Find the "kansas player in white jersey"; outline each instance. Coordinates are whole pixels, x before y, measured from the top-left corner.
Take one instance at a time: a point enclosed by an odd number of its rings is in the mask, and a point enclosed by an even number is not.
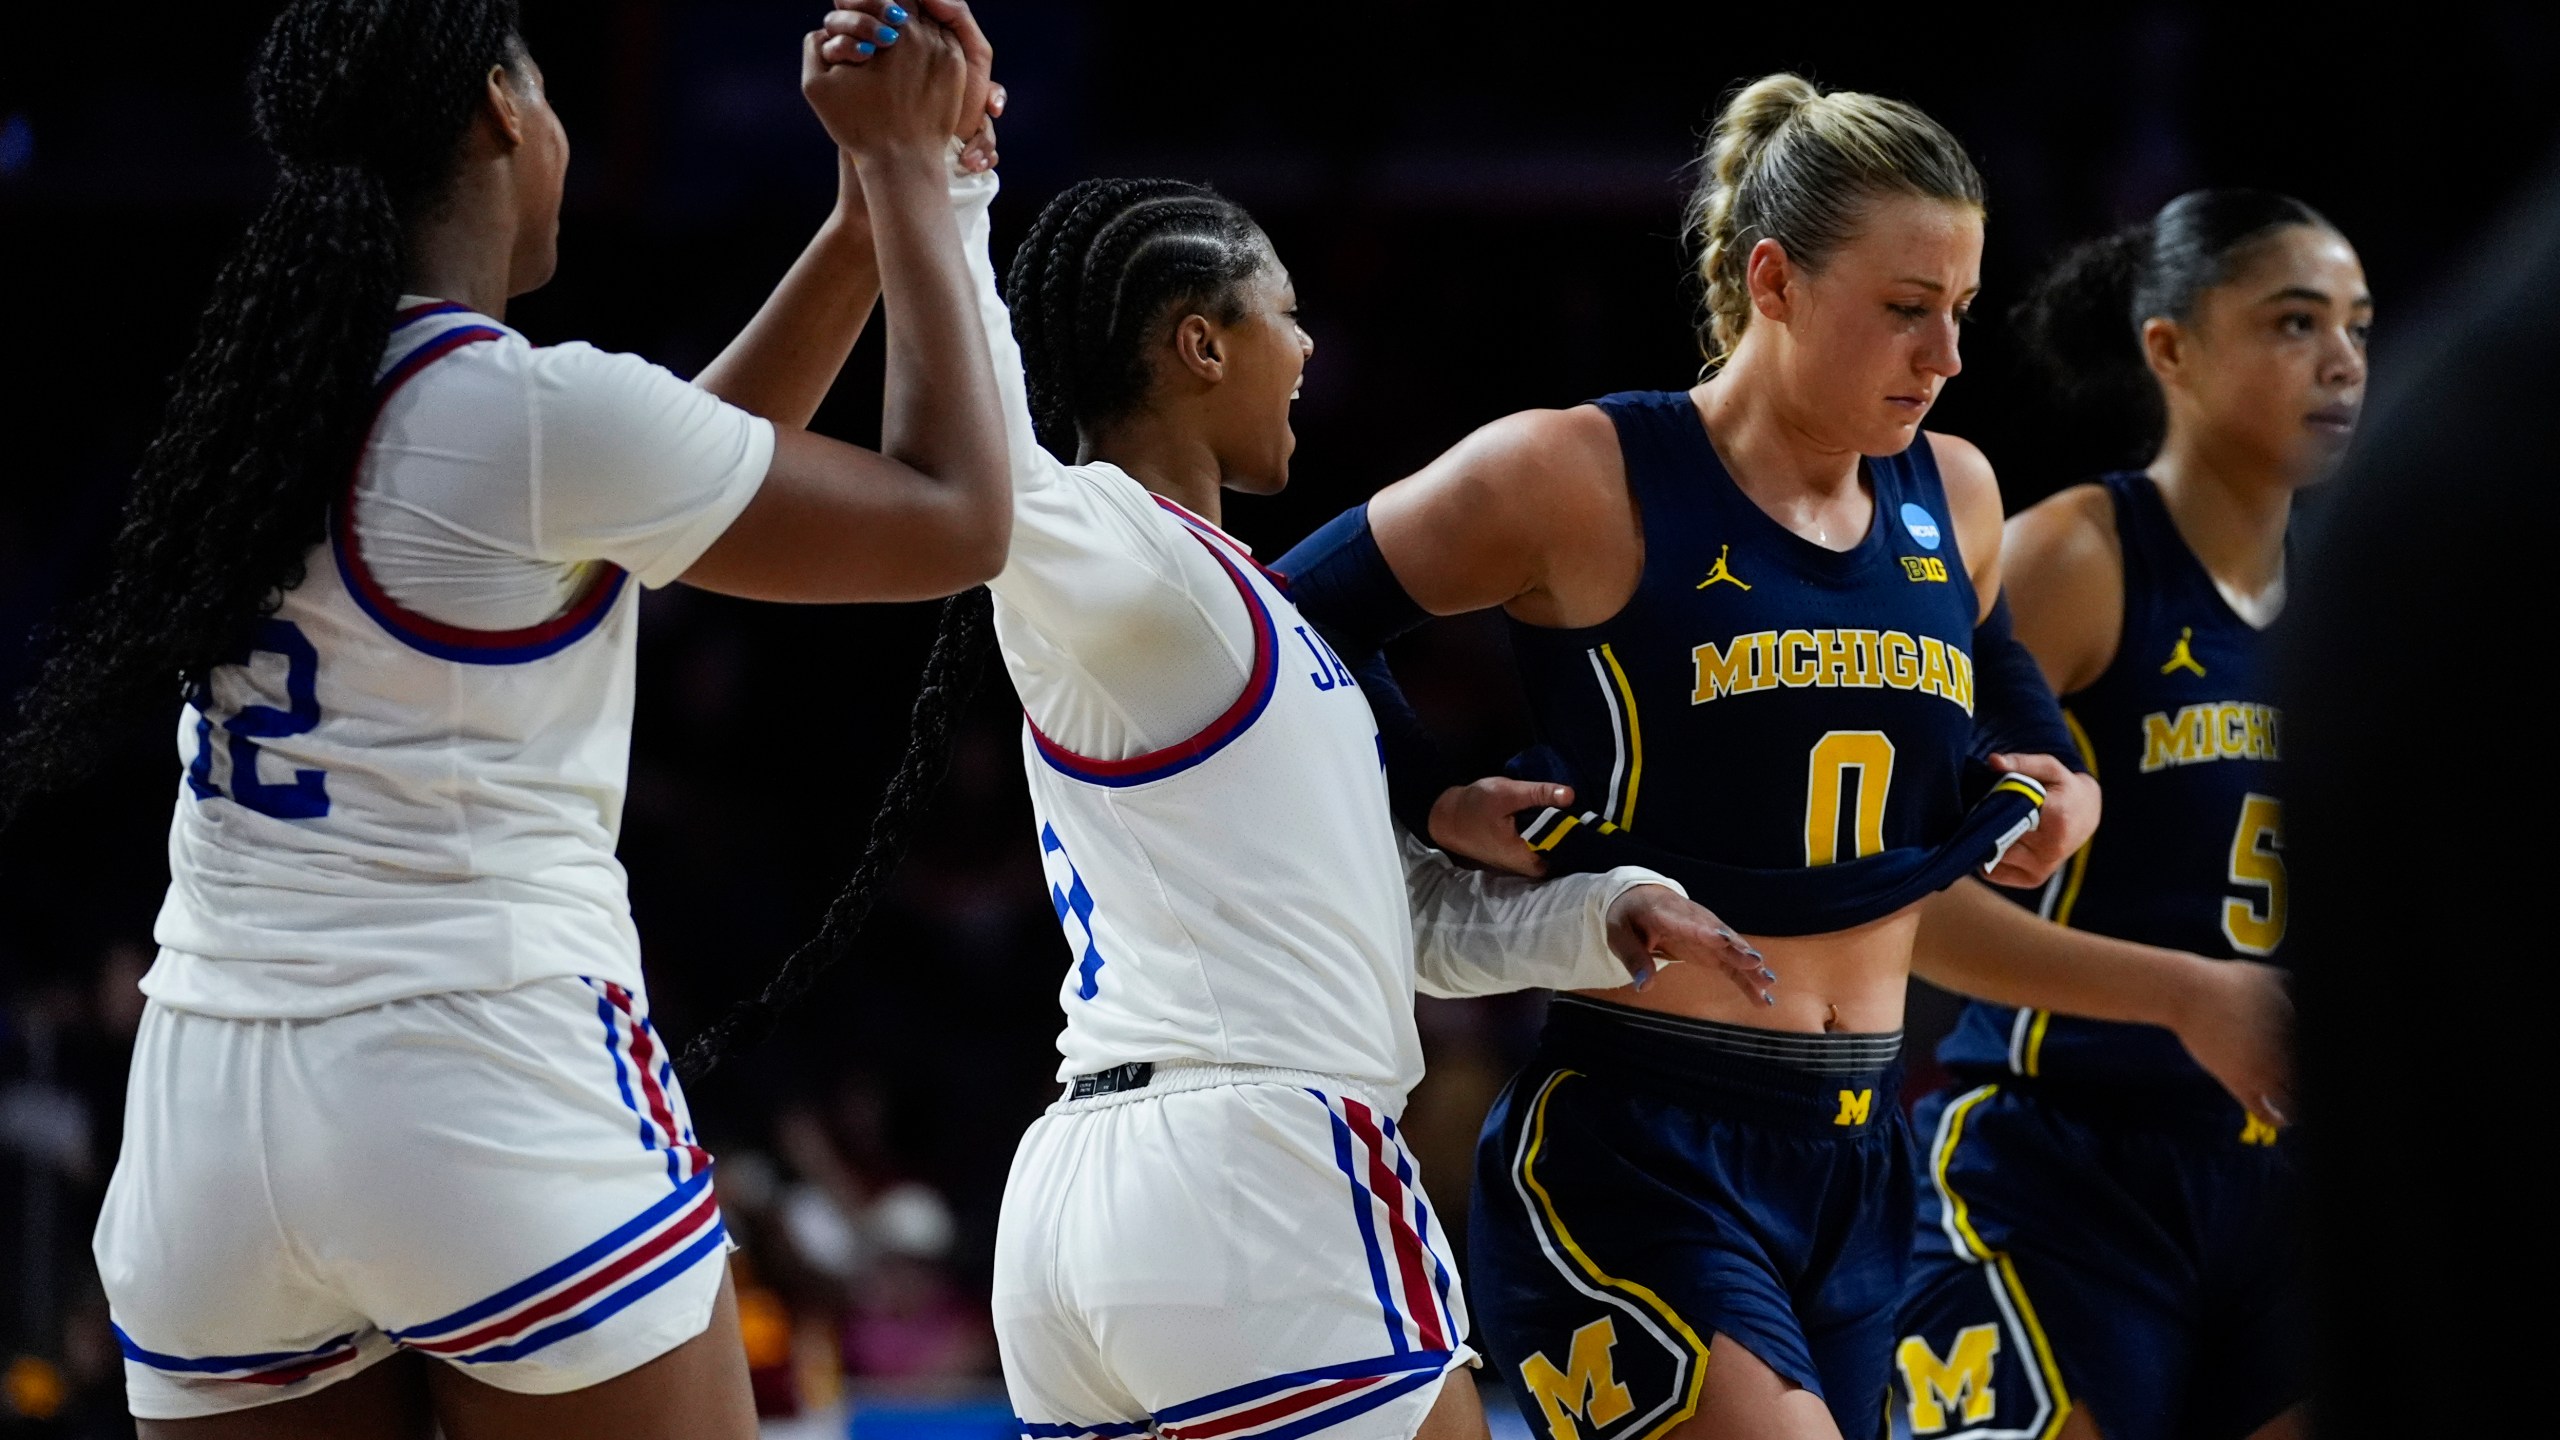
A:
[[[1008,524],[1002,422],[945,193],[954,128],[981,98],[956,42],[933,26],[859,70],[825,65],[818,34],[804,41],[803,89],[846,155],[839,207],[761,316],[695,383],[582,345],[535,347],[498,317],[551,273],[566,142],[504,0],[298,0],[274,24],[253,82],[280,185],[206,313],[204,337],[141,476],[110,589],[74,616],[7,752],[8,802],[75,769],[77,703],[174,673],[188,676],[168,892],[133,1070],[125,1138],[95,1243],[144,1436],[753,1436],[754,1424],[710,1171],[648,1012],[615,840],[625,787],[639,588],[679,580],[741,595],[803,601],[921,598],[980,581],[1000,565]],[[885,458],[802,431],[884,285],[900,310]]]
[[[1274,491],[1286,480],[1288,403],[1308,351],[1267,240],[1229,201],[1177,182],[1086,182],[1051,203],[1015,261],[1010,321],[983,253],[992,175],[955,186],[1009,425],[1017,491],[1012,558],[992,586],[1003,659],[1026,708],[1025,758],[1053,900],[1070,943],[1059,1076],[1069,1091],[1023,1140],[1008,1186],[997,1243],[994,1310],[1009,1392],[1028,1440],[1110,1436],[1480,1435],[1472,1385],[1441,1382],[1473,1356],[1450,1252],[1395,1121],[1422,1068],[1411,999],[1623,978],[1653,953],[1742,963],[1721,926],[1650,872],[1624,870],[1544,887],[1462,871],[1393,831],[1372,715],[1348,673],[1296,615],[1285,586],[1217,525],[1220,490]],[[1015,329],[1027,350],[1028,397],[1017,389]]]

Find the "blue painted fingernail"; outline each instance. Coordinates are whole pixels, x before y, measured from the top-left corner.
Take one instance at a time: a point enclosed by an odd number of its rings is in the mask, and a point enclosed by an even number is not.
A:
[[[1764,966],[1758,972],[1759,977],[1766,982],[1773,984],[1778,981],[1778,977],[1775,973]]]
[[[894,28],[884,25],[878,29],[878,43],[883,46],[894,44],[900,37],[900,32]]]
[[[859,53],[867,57],[876,53],[876,48],[872,43],[866,41],[857,43],[856,48]]]
[[[908,12],[898,5],[892,4],[887,7],[886,16],[890,24],[906,24],[909,18]]]

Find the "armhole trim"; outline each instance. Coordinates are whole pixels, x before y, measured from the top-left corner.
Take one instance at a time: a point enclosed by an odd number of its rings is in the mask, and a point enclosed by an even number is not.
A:
[[[331,550],[339,576],[359,608],[402,644],[439,659],[466,664],[520,664],[547,657],[577,642],[598,626],[620,596],[629,574],[618,566],[606,564],[586,589],[557,616],[538,625],[510,630],[482,630],[446,624],[414,612],[392,598],[364,562],[354,524],[356,489],[365,457],[361,448],[330,524]],[[469,345],[504,338],[507,332],[485,324],[457,325],[422,343],[391,365],[377,382],[374,415],[367,428],[366,447],[390,398],[429,365]],[[408,309],[395,316],[394,332],[434,315],[470,314],[464,307],[449,303]]]
[[[1267,708],[1276,690],[1277,664],[1276,623],[1263,598],[1227,550],[1232,549],[1248,563],[1254,563],[1248,551],[1181,508],[1159,499],[1158,503],[1176,516],[1219,564],[1244,600],[1254,622],[1255,657],[1243,689],[1232,704],[1193,736],[1175,744],[1119,760],[1108,760],[1076,753],[1047,736],[1025,711],[1025,722],[1037,750],[1052,768],[1074,779],[1114,788],[1127,788],[1170,777],[1206,761],[1246,732]]]

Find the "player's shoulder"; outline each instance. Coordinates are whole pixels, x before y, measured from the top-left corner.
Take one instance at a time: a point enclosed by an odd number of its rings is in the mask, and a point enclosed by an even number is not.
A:
[[[1933,430],[1921,432],[1951,505],[1961,507],[1986,503],[1997,505],[2000,500],[1997,478],[1988,458],[1979,446],[1959,436]]]
[[[2042,560],[2069,566],[2112,563],[2119,552],[2115,499],[2103,483],[2089,482],[2069,486],[2021,511],[2008,522],[2006,546],[2013,567]]]
[[[1614,493],[1623,489],[1623,462],[1613,421],[1597,405],[1585,404],[1566,408],[1521,410],[1486,423],[1445,454],[1426,471],[1474,501],[1507,509],[1524,506],[1543,515],[1583,490]]]

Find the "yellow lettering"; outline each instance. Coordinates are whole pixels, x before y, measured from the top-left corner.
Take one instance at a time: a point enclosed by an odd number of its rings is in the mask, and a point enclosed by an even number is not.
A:
[[[1873,688],[1881,686],[1881,636],[1878,631],[1862,629],[1852,632],[1856,641],[1857,677],[1854,683],[1862,687]]]
[[[1776,645],[1779,662],[1778,675],[1781,682],[1792,689],[1815,685],[1819,669],[1818,642],[1815,633],[1802,630],[1788,630],[1778,638]]]
[[[1947,697],[1956,702],[1969,716],[1973,710],[1973,667],[1969,652],[1950,643],[1946,647],[1953,690]]]
[[[2272,955],[2281,943],[2288,920],[2288,876],[2283,857],[2282,814],[2279,800],[2252,792],[2245,796],[2229,859],[2228,878],[2232,884],[2263,889],[2263,904],[2248,898],[2227,897],[2222,904],[2221,928],[2227,940],[2242,953],[2257,956]]]
[[[1898,631],[1887,631],[1882,635],[1884,680],[1887,685],[1897,690],[1908,690],[1918,683],[1920,676],[1919,649],[1909,634]]]
[[[1858,684],[1859,667],[1855,642],[1856,631],[1827,629],[1814,632],[1819,649],[1818,672],[1815,684],[1825,688]]]
[[[1895,1353],[1909,1399],[1910,1427],[1915,1435],[1935,1434],[1949,1427],[1948,1407],[1958,1407],[1961,1420],[1970,1425],[1989,1420],[1994,1415],[1993,1363],[2000,1346],[1997,1324],[1985,1323],[1960,1329],[1948,1356],[1942,1361],[1921,1336],[1906,1336]]]
[[[2235,702],[2223,702],[2215,707],[2214,721],[2220,756],[2226,758],[2245,758],[2249,752],[2249,719],[2246,706]]]
[[[1946,646],[1935,637],[1923,636],[1918,638],[1923,658],[1923,670],[1918,688],[1925,693],[1933,694],[1952,699]]]
[[[1841,1088],[1838,1092],[1839,1112],[1835,1118],[1835,1125],[1845,1127],[1868,1123],[1872,1107],[1873,1089],[1850,1090]]]
[[[1915,582],[1929,581],[1946,582],[1949,576],[1944,560],[1936,557],[1901,556],[1901,562],[1909,579]]]
[[[2244,1126],[2239,1138],[2241,1144],[2271,1147],[2278,1143],[2279,1133],[2276,1127],[2263,1121],[2253,1114],[2245,1116]]]
[[[1609,1425],[1631,1412],[1635,1406],[1629,1389],[1614,1377],[1613,1352],[1616,1339],[1613,1320],[1605,1317],[1577,1329],[1572,1336],[1566,1365],[1560,1370],[1543,1351],[1532,1354],[1521,1366],[1522,1384],[1537,1401],[1546,1419],[1551,1440],[1580,1440],[1580,1432],[1574,1421],[1577,1416],[1596,1428]]]
[[[1699,645],[1693,651],[1695,678],[1692,704],[1704,704],[1724,694],[1745,693],[1751,688],[1750,678],[1751,660],[1757,653],[1758,634],[1736,637],[1722,650],[1711,642]]]
[[[1807,866],[1835,864],[1848,769],[1860,771],[1855,819],[1855,856],[1861,858],[1884,849],[1882,830],[1895,753],[1891,740],[1880,731],[1835,731],[1826,733],[1810,751],[1805,837]]]

